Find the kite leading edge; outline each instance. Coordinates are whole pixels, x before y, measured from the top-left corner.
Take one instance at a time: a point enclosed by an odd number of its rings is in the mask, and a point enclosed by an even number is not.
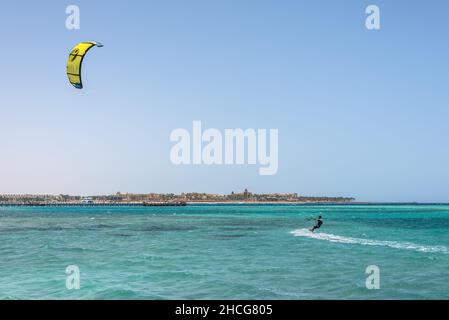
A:
[[[67,63],[67,75],[70,82],[75,88],[79,89],[83,89],[81,74],[81,70],[82,64],[84,57],[89,50],[94,46],[99,47],[103,47],[102,43],[94,42],[81,42],[76,45],[72,50],[69,56]]]

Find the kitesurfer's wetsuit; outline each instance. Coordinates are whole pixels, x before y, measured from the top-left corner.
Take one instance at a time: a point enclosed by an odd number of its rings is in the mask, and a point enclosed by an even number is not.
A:
[[[317,222],[315,226],[314,225],[310,231],[313,232],[314,232],[315,229],[319,229],[323,223],[323,222],[320,217],[318,220],[317,218]]]

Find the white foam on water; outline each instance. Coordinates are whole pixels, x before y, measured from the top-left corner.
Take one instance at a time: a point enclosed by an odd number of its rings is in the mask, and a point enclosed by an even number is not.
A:
[[[384,246],[392,248],[399,249],[412,250],[421,252],[442,253],[449,253],[449,248],[445,246],[429,246],[416,244],[408,242],[375,240],[369,239],[347,237],[324,233],[312,233],[309,229],[298,229],[291,232],[294,236],[299,237],[305,237],[319,240],[323,240],[332,242],[348,244],[354,244],[374,246]]]

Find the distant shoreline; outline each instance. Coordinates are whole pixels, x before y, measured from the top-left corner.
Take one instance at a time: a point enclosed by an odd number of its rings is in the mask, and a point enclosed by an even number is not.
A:
[[[205,204],[209,205],[218,204],[246,205],[264,205],[262,204],[274,205],[278,204],[283,205],[289,205],[287,204],[294,205],[449,205],[449,203],[442,202],[440,203],[431,203],[409,202],[356,202],[350,201],[344,202],[346,201],[336,202],[308,202],[310,201],[303,202],[299,201],[295,202],[291,201],[283,201],[261,202],[257,202],[251,201],[245,202],[239,201],[231,202],[202,202],[194,201],[196,202],[188,201],[187,202],[188,205],[198,205]]]
[[[429,203],[407,202],[324,202],[316,202],[272,201],[219,201],[215,202],[211,201],[187,201],[185,202],[153,202],[149,203],[139,202],[105,202],[83,203],[79,202],[63,203],[26,203],[0,202],[0,207],[171,207],[190,206],[213,205],[224,205],[247,206],[261,206],[265,205],[272,206],[336,206],[340,205],[347,206],[355,206],[359,205],[372,206],[378,206],[383,205],[388,206],[411,205],[449,205],[449,203]]]

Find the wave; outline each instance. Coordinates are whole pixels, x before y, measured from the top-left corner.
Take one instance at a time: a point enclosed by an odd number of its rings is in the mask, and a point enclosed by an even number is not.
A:
[[[308,229],[303,229],[298,229],[290,232],[297,237],[305,237],[319,240],[323,240],[332,242],[348,244],[354,244],[374,246],[383,246],[392,248],[399,249],[411,250],[420,252],[441,253],[449,254],[449,248],[445,246],[437,245],[439,246],[429,246],[416,244],[408,242],[374,240],[370,239],[358,238],[347,237],[336,235],[324,233],[313,233]]]

